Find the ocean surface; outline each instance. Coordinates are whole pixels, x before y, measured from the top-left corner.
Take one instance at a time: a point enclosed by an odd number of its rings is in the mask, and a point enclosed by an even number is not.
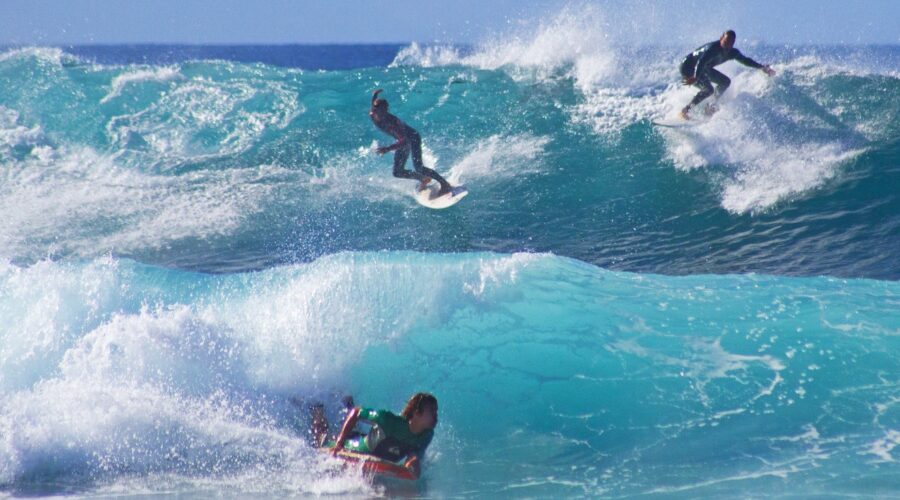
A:
[[[737,42],[745,54],[774,66],[775,78],[730,62],[719,68],[734,80],[715,115],[688,129],[658,129],[649,121],[674,114],[695,92],[678,84],[678,60],[704,40],[649,47],[618,46],[572,19],[556,19],[529,34],[474,45],[6,47],[0,50],[0,496],[281,497],[378,495],[438,498],[899,496],[900,476],[900,46],[780,46]],[[440,400],[440,422],[417,484],[367,479],[356,469],[341,469],[309,446],[307,404],[323,400],[334,422],[341,396],[352,393],[360,404],[398,409],[418,390],[432,391]],[[372,151],[392,141],[374,128],[367,115],[371,91],[382,87],[393,112],[422,133],[426,163],[469,188],[470,196],[451,209],[432,211],[415,204],[412,182],[391,177],[391,160]]]

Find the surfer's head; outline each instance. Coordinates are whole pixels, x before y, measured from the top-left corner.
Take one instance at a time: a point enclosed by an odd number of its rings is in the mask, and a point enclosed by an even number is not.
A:
[[[420,392],[412,396],[406,404],[400,415],[409,422],[411,428],[415,427],[422,430],[433,429],[437,423],[438,404],[436,397],[429,393]]]
[[[387,112],[388,108],[388,102],[384,99],[375,99],[372,103],[372,110],[379,112]]]
[[[388,102],[384,99],[377,97],[383,90],[381,89],[373,91],[371,104],[370,115],[378,115],[380,116],[388,112]]]
[[[732,30],[727,30],[721,35],[720,40],[720,45],[724,48],[729,50],[733,47],[736,40],[736,33]]]

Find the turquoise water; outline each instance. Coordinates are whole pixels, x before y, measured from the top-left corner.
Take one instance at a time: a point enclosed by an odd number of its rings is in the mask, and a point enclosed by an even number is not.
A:
[[[759,276],[665,276],[607,271],[575,260],[543,254],[443,254],[380,252],[335,254],[316,261],[243,274],[205,275],[107,258],[81,264],[44,262],[27,268],[6,265],[0,273],[0,311],[11,326],[3,335],[0,482],[8,493],[236,492],[262,494],[370,493],[517,497],[677,494],[689,497],[736,494],[889,494],[897,490],[898,401],[900,290],[896,282]],[[351,471],[339,476],[306,444],[304,415],[289,398],[323,399],[336,407],[338,396],[349,391],[363,404],[372,402],[398,408],[420,387],[439,394],[442,414],[424,480],[415,486],[367,483]]]
[[[732,64],[721,67],[734,81],[714,117],[690,130],[657,130],[649,122],[677,111],[694,92],[675,84],[677,59],[694,46],[635,48],[612,46],[590,27],[562,15],[528,35],[474,46],[10,48],[0,53],[0,450],[0,495],[301,496],[326,494],[446,497],[542,497],[898,495],[900,260],[900,52],[897,47],[814,47],[740,46],[745,53],[775,66],[775,79]],[[305,403],[324,400],[333,419],[342,394],[353,393],[358,403],[399,409],[410,393],[431,390],[440,400],[440,422],[421,481],[413,485],[367,480],[317,456],[307,443]],[[387,140],[366,117],[370,92],[382,87],[393,111],[423,133],[426,162],[471,191],[453,209],[430,212],[413,201],[412,183],[390,177],[390,160],[372,152]]]
[[[897,141],[900,88],[896,50],[876,47],[855,57],[833,50],[810,48],[792,58],[771,47],[755,56],[777,61],[778,78],[726,65],[735,80],[715,118],[689,131],[656,130],[648,120],[677,110],[693,92],[672,83],[672,49],[544,55],[515,46],[464,56],[451,49],[403,47],[391,66],[325,71],[209,60],[157,65],[99,66],[56,49],[21,49],[6,52],[0,65],[3,180],[0,192],[0,252],[22,265],[46,258],[91,258],[108,253],[158,265],[213,272],[256,270],[346,250],[495,251],[547,251],[618,270],[679,274],[748,272],[898,279],[900,152]],[[390,160],[371,153],[372,145],[389,141],[371,125],[366,114],[371,89],[384,86],[394,111],[423,133],[427,162],[471,191],[463,209],[424,213],[412,199],[410,183],[390,176]]]

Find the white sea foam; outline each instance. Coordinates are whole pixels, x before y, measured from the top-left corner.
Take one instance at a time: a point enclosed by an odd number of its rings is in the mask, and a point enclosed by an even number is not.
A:
[[[481,179],[497,181],[540,172],[541,168],[540,157],[543,153],[545,147],[551,140],[547,137],[538,137],[526,134],[511,136],[494,135],[476,143],[469,153],[451,167],[448,181],[454,184],[463,183]]]
[[[462,57],[458,48],[451,46],[424,46],[414,42],[399,51],[389,66],[392,67],[414,65],[424,67],[433,67],[450,65],[455,64],[461,64]]]
[[[417,65],[426,67],[459,64],[485,69],[507,68],[512,76],[519,78],[553,78],[561,74],[568,75],[585,87],[605,78],[613,72],[616,61],[605,34],[598,28],[607,24],[604,13],[597,7],[587,4],[574,7],[566,7],[550,19],[517,32],[496,35],[493,39],[481,43],[470,53],[464,53],[455,47],[441,46],[423,47],[414,43],[399,52],[392,65]]]
[[[148,173],[123,165],[114,157],[102,155],[87,147],[56,147],[45,145],[46,139],[39,129],[14,125],[3,130],[6,148],[13,144],[23,144],[31,149],[3,169],[0,187],[0,212],[6,214],[0,221],[0,256],[36,259],[59,252],[85,256],[95,256],[109,251],[125,253],[163,247],[184,238],[205,238],[233,233],[248,217],[260,210],[260,204],[278,185],[262,181],[271,175],[282,175],[285,171],[276,167],[245,168],[190,172],[180,175],[165,175]]]
[[[721,184],[722,207],[732,212],[741,213],[763,210],[781,201],[816,188],[836,175],[841,164],[861,152],[861,148],[833,134],[816,137],[804,132],[809,126],[809,118],[791,109],[774,105],[766,97],[773,82],[760,73],[744,71],[736,75],[726,97],[719,101],[720,111],[708,120],[689,128],[662,132],[666,140],[668,156],[678,168],[687,170],[718,165],[728,169]],[[690,98],[682,91],[673,91],[666,99],[670,114],[674,114],[678,106]]]
[[[123,148],[147,149],[159,161],[168,163],[238,154],[252,146],[267,129],[283,129],[304,109],[298,100],[296,92],[285,83],[269,82],[262,88],[259,83],[238,79],[223,83],[201,78],[195,78],[178,84],[150,106],[137,112],[112,118],[106,126],[109,138]],[[255,102],[262,100],[274,101],[261,109],[257,109]]]
[[[30,148],[42,144],[44,135],[42,129],[38,126],[29,127],[19,124],[19,112],[0,106],[0,158],[6,159],[13,155],[13,149],[17,146],[25,146]]]
[[[782,67],[784,71],[789,72],[794,76],[794,80],[797,84],[812,87],[818,85],[823,79],[839,75],[846,75],[864,77],[876,75],[887,76],[893,78],[900,78],[900,70],[892,68],[879,68],[877,63],[867,62],[863,60],[854,60],[830,58],[814,55],[803,55],[785,62]]]
[[[727,411],[723,413],[739,413],[745,410],[752,402],[772,395],[778,385],[784,382],[781,373],[786,367],[778,358],[768,355],[749,355],[730,353],[721,346],[721,340],[717,339],[713,342],[697,342],[695,346],[700,358],[694,360],[686,369],[691,376],[695,379],[701,400],[708,405],[717,398],[707,395],[707,386],[717,379],[724,379],[733,378],[743,384],[748,383],[744,380],[752,380],[758,384],[757,393],[742,403],[743,407]],[[758,366],[772,373],[769,385],[762,385],[759,377],[751,374]]]
[[[180,68],[176,66],[166,66],[155,68],[143,68],[137,69],[118,75],[112,80],[109,93],[101,99],[100,103],[105,103],[119,96],[121,92],[127,85],[144,82],[167,82],[181,77]]]
[[[515,283],[519,272],[533,262],[540,260],[542,256],[538,254],[529,254],[524,253],[512,255],[508,258],[496,260],[486,260],[482,262],[478,275],[477,283],[473,281],[472,282],[464,283],[463,288],[477,297],[482,297],[488,289],[495,285],[507,285],[511,283]]]
[[[118,267],[115,261],[100,258],[83,267],[58,265],[48,261],[40,261],[25,269],[0,261],[0,278],[3,292],[0,296],[0,315],[2,322],[0,329],[0,394],[30,386],[54,373],[62,357],[78,338],[82,330],[92,328],[100,322],[107,311],[118,309],[120,304]]]
[[[260,205],[279,185],[279,179],[298,175],[291,171],[273,166],[196,170],[168,176],[165,171],[181,162],[242,151],[256,141],[267,129],[285,127],[302,109],[294,92],[278,83],[261,90],[240,82],[223,86],[202,80],[183,84],[145,111],[110,121],[108,131],[121,150],[101,154],[89,146],[54,144],[39,125],[22,125],[18,112],[0,107],[0,152],[6,167],[0,171],[0,211],[8,215],[0,219],[0,256],[37,260],[47,255],[68,254],[92,257],[107,252],[126,253],[164,247],[183,239],[201,239],[231,234],[260,209]],[[257,99],[271,99],[270,106],[258,107]]]
[[[665,101],[662,96],[650,94],[636,95],[626,88],[602,87],[596,87],[589,90],[584,97],[584,102],[577,104],[572,108],[571,119],[574,124],[585,124],[591,127],[595,133],[607,136],[614,135],[630,125],[662,114],[666,108]]]
[[[166,483],[181,482],[178,477],[185,473],[185,481],[195,487],[230,488],[234,491],[272,491],[274,485],[293,493],[321,490],[340,492],[366,491],[365,481],[352,471],[328,470],[327,465],[306,443],[305,436],[272,424],[274,405],[258,394],[239,395],[222,391],[196,395],[175,392],[147,381],[133,384],[72,370],[62,377],[43,382],[30,391],[22,391],[3,398],[0,423],[4,438],[0,445],[0,483],[10,484],[24,474],[48,473],[65,478],[66,473],[87,474],[103,483],[103,478],[135,478],[127,489],[133,495],[135,487],[148,492],[165,490]],[[129,347],[106,344],[107,350],[95,358],[102,363],[117,359],[123,366],[134,353]],[[188,357],[197,351],[181,354],[166,349],[165,357]],[[147,366],[164,377],[169,366]],[[153,349],[153,339],[144,339],[148,342],[133,347]],[[202,358],[191,364],[203,376]],[[184,337],[191,332],[174,330],[168,333]],[[136,361],[162,361],[139,356]],[[44,465],[47,456],[53,456],[52,465]],[[327,484],[320,484],[321,479],[331,477]]]
[[[475,181],[500,181],[524,175],[539,173],[541,169],[541,156],[550,139],[525,134],[511,136],[495,135],[478,141],[467,149],[463,156],[448,166],[444,158],[453,154],[449,152],[439,153],[431,148],[426,141],[422,145],[424,165],[435,170],[454,185]],[[337,165],[323,169],[316,175],[307,177],[306,184],[316,193],[311,202],[341,199],[363,200],[374,203],[389,200],[407,204],[412,202],[415,184],[411,180],[392,177],[392,154],[378,155],[374,153],[376,143],[366,146],[360,146],[351,154],[345,154],[334,161]],[[413,168],[410,158],[405,166],[409,171]]]
[[[900,431],[896,430],[888,430],[882,438],[878,439],[872,443],[869,448],[868,453],[875,455],[881,460],[888,462],[895,462],[896,460],[892,454],[893,450],[899,446],[900,446]]]
[[[236,490],[272,492],[273,480],[288,492],[346,492],[372,491],[355,468],[343,471],[314,452],[306,442],[304,412],[287,401],[290,396],[316,397],[324,387],[347,386],[346,374],[367,348],[388,343],[418,326],[443,324],[461,300],[471,300],[474,286],[481,298],[495,285],[501,286],[537,256],[488,257],[462,261],[451,259],[433,269],[446,278],[442,287],[421,279],[421,268],[431,261],[428,255],[411,254],[406,258],[383,259],[377,254],[339,254],[309,264],[241,276],[220,277],[154,269],[106,258],[84,265],[41,262],[23,269],[4,262],[0,269],[0,322],[0,484],[12,483],[24,474],[41,474],[44,456],[54,455],[52,475],[86,474],[102,482],[104,477],[121,479],[127,492],[139,487],[158,492],[158,481],[192,484],[190,477],[200,477],[215,490],[235,482]],[[128,484],[134,473],[145,482]],[[423,312],[410,316],[409,308]]]
[[[4,52],[0,53],[0,62],[13,59],[26,58],[35,58],[41,61],[45,61],[57,66],[61,66],[65,60],[75,60],[74,56],[65,53],[62,49],[50,47],[23,47],[8,50]]]

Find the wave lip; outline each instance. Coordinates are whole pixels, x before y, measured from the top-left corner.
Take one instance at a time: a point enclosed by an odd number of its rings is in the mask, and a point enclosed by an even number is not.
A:
[[[585,5],[577,8],[566,7],[551,19],[540,23],[537,27],[524,29],[522,33],[513,33],[497,36],[491,40],[483,42],[470,49],[444,45],[424,46],[414,43],[401,50],[392,62],[391,66],[408,65],[431,67],[458,64],[492,70],[507,68],[518,70],[532,69],[534,74],[542,79],[550,77],[569,67],[573,77],[586,87],[614,73],[616,61],[606,36],[597,27],[605,25],[604,14],[600,9]]]
[[[156,68],[138,69],[134,71],[116,76],[111,83],[111,88],[109,93],[101,99],[100,103],[104,104],[115,98],[119,97],[123,88],[130,84],[148,82],[166,82],[181,77],[180,70],[176,67],[169,66]]]

